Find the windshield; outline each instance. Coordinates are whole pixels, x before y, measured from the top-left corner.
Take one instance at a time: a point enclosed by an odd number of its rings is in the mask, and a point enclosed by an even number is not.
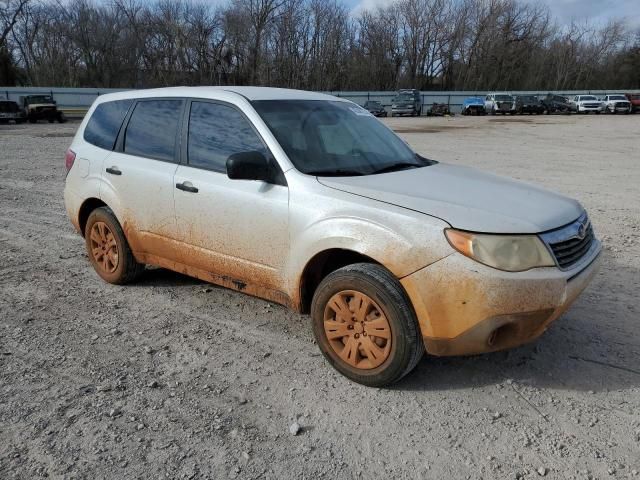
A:
[[[413,99],[411,96],[407,95],[398,95],[393,99],[393,103],[413,103]]]
[[[363,108],[349,102],[316,100],[266,100],[252,102],[253,106],[272,132],[296,168],[303,173],[321,176],[341,176],[366,175],[402,169],[426,166],[434,163],[415,154],[401,139]]]
[[[36,104],[53,103],[53,100],[51,96],[41,95],[39,96],[31,96],[27,98],[27,102],[30,104]]]
[[[597,101],[597,98],[594,96],[581,96],[580,99],[582,101]]]
[[[512,99],[510,96],[506,95],[495,95],[496,102],[497,101],[512,101]]]
[[[611,95],[610,97],[609,95],[609,100],[627,100],[627,98],[625,96],[621,95]]]

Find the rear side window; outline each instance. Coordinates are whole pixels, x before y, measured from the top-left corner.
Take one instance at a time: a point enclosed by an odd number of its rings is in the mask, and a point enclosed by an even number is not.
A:
[[[251,151],[258,151],[267,156],[267,150],[247,119],[239,111],[232,107],[214,103],[193,101],[191,105],[188,138],[188,162],[190,166],[222,172],[226,172],[226,161],[229,156],[235,153]]]
[[[128,154],[166,161],[175,161],[176,140],[178,127],[180,120],[183,100],[179,99],[164,99],[160,100],[145,100],[137,103],[126,128],[124,144],[124,152]]]
[[[113,150],[117,136],[123,121],[133,101],[131,100],[121,100],[102,103],[97,106],[86,127],[84,133],[84,140],[103,149]]]

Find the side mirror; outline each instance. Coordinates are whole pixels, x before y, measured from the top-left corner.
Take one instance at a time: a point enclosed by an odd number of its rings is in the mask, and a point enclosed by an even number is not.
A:
[[[257,151],[249,151],[236,153],[229,156],[226,162],[227,175],[230,179],[239,180],[249,180],[272,181],[272,170],[266,157],[261,153]]]

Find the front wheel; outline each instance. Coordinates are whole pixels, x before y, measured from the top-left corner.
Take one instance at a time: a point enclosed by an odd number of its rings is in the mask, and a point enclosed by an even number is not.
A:
[[[121,227],[113,212],[107,207],[96,208],[90,215],[85,226],[85,240],[88,256],[95,270],[102,279],[109,283],[121,285],[135,280],[144,269],[144,265],[139,263],[135,259]]]
[[[367,386],[379,387],[391,384],[399,380],[415,367],[424,353],[424,349],[417,320],[409,299],[398,280],[381,265],[361,263],[347,266],[333,272],[323,279],[314,295],[311,308],[314,335],[322,352],[332,366],[347,378]]]

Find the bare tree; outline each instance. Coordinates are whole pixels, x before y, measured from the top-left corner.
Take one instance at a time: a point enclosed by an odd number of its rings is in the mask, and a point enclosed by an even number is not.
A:
[[[601,27],[587,22],[565,26],[554,22],[547,7],[522,0],[399,0],[387,6],[352,14],[342,0],[231,0],[215,7],[205,0],[112,0],[103,3],[92,0],[0,0],[0,84],[23,83],[37,85],[120,87],[146,87],[181,84],[253,84],[325,90],[383,90],[400,88],[489,90],[623,88],[640,88],[640,32],[633,32],[619,19]]]

